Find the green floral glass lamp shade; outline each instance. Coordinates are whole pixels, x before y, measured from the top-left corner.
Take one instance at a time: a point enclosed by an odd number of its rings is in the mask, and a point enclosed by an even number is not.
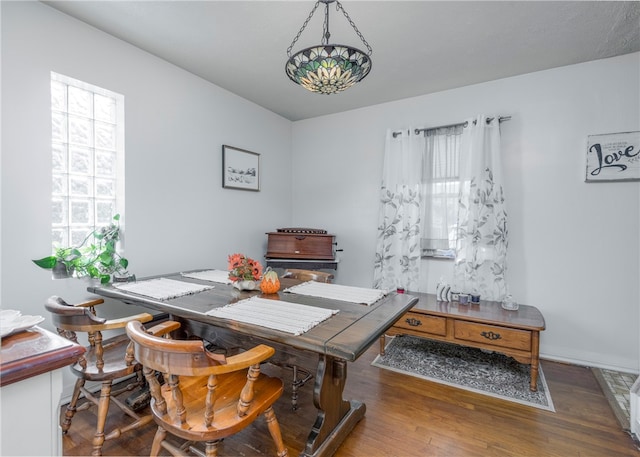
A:
[[[371,60],[368,56],[358,49],[342,45],[326,45],[307,48],[293,55],[288,61],[286,67],[286,73],[292,81],[313,92],[324,94],[333,94],[347,89],[367,76],[371,69]]]
[[[352,86],[363,79],[369,74],[372,64],[370,57],[372,50],[338,0],[318,0],[307,19],[287,50],[288,60],[285,67],[285,71],[290,79],[297,84],[312,92],[323,94],[332,94],[340,92]],[[335,2],[337,10],[341,10],[354,30],[368,49],[368,54],[354,47],[328,43],[330,35],[329,30],[329,4]],[[322,44],[306,48],[291,55],[291,50],[304,30],[320,3],[325,3],[325,14]]]

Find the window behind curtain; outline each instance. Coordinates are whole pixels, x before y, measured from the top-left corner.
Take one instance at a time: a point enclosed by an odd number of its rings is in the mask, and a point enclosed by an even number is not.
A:
[[[425,199],[422,211],[422,230],[421,247],[423,256],[451,258],[455,258],[456,226],[458,207],[458,195],[460,188],[459,161],[460,140],[464,126],[459,126],[442,128],[425,131],[425,152],[423,164],[423,182]]]
[[[110,224],[115,214],[120,214],[122,223],[124,216],[124,96],[53,72],[51,78],[52,154],[52,234],[53,247],[62,246],[79,246],[88,234],[97,227]]]

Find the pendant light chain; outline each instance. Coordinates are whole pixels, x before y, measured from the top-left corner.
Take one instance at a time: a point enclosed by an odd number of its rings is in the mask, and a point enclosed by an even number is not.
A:
[[[367,55],[371,55],[373,50],[346,11],[340,2],[336,0],[336,10],[341,11],[349,23],[363,43],[368,51]],[[322,0],[318,0],[315,4],[312,10],[288,48],[287,49],[287,55],[291,57],[291,52],[295,44],[298,40],[313,16]],[[323,44],[326,45],[329,43],[330,34],[329,29],[329,3],[325,2],[325,16],[323,28]]]
[[[361,32],[359,31],[357,27],[339,1],[336,1],[336,10],[341,10],[345,17],[356,33],[366,47],[368,51],[368,55],[372,55],[372,48],[365,39]]]
[[[323,25],[323,40],[322,42],[325,46],[329,44],[330,35],[329,26],[329,3],[325,3],[325,17]]]
[[[308,24],[314,14],[320,3],[320,0],[318,0],[314,6],[314,7],[305,21],[297,34],[290,45],[287,49],[287,54],[290,58],[291,56],[291,52],[293,47],[298,40]]]

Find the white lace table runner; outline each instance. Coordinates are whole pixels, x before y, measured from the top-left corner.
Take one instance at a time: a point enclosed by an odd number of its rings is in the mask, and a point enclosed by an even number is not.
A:
[[[196,293],[206,290],[214,288],[214,285],[204,285],[181,281],[164,278],[153,279],[129,283],[113,284],[114,287],[120,289],[160,300],[165,300]]]
[[[220,308],[216,308],[206,313],[208,315],[256,325],[298,335],[304,333],[340,311],[338,310],[330,310],[301,304],[275,300],[265,299],[255,296]]]
[[[377,289],[372,289],[318,282],[313,281],[309,281],[288,288],[283,291],[286,292],[317,297],[370,305],[386,295],[386,291]]]
[[[232,282],[229,278],[229,272],[224,270],[206,270],[202,271],[185,273],[181,273],[182,276],[185,277],[202,280],[220,283],[227,284],[231,284]]]

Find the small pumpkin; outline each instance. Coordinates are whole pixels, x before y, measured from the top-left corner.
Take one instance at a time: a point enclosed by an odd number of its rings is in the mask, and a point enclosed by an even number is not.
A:
[[[273,271],[269,266],[264,274],[262,279],[260,283],[260,287],[261,291],[265,294],[274,294],[278,292],[280,288],[280,281],[277,272]]]

